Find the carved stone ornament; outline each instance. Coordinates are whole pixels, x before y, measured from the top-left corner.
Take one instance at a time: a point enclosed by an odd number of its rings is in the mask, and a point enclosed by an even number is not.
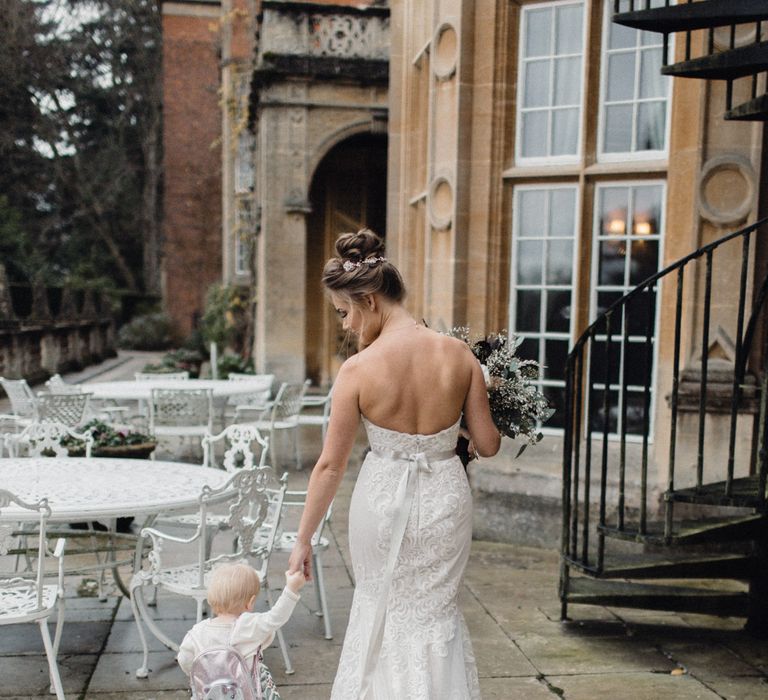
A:
[[[454,189],[449,179],[445,176],[438,176],[433,180],[429,190],[429,206],[428,210],[431,224],[435,229],[442,230],[449,228],[451,225],[453,217],[454,199]]]
[[[445,22],[436,31],[432,44],[432,69],[435,76],[438,80],[449,80],[455,73],[457,64],[459,41],[457,32],[454,26],[450,23]]]
[[[727,154],[714,157],[705,164],[701,173],[698,191],[699,208],[702,217],[714,224],[721,225],[736,224],[746,219],[754,204],[756,189],[756,174],[749,160],[737,154]]]

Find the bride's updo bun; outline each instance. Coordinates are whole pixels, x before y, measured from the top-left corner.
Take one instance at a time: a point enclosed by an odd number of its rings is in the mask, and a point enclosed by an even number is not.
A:
[[[326,289],[354,303],[360,303],[368,294],[380,294],[389,299],[398,302],[406,295],[402,278],[397,268],[385,258],[385,245],[383,240],[369,229],[362,229],[356,233],[344,233],[339,236],[335,245],[337,256],[329,259],[324,267],[322,281]]]

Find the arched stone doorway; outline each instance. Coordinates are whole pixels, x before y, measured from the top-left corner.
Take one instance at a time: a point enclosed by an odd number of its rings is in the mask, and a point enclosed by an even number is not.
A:
[[[343,359],[345,340],[341,327],[330,305],[324,300],[321,284],[322,269],[325,260],[333,254],[333,245],[338,234],[367,227],[384,236],[386,228],[387,137],[383,134],[364,133],[349,137],[332,148],[319,164],[313,176],[310,191],[311,213],[307,216],[305,345],[306,355],[306,376],[316,384],[327,386],[331,383]]]

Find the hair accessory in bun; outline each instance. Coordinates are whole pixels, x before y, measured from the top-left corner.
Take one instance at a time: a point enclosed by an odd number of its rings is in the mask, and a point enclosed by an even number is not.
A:
[[[360,267],[364,264],[372,266],[378,263],[388,260],[384,257],[380,257],[372,256],[359,261],[355,262],[348,260],[343,261],[343,268],[346,272],[350,272]]]

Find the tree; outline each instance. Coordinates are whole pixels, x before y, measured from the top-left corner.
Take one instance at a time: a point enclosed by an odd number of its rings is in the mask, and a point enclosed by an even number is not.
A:
[[[155,0],[0,0],[0,27],[10,40],[0,48],[0,156],[7,166],[0,175],[0,192],[6,195],[9,206],[21,213],[29,246],[45,255],[44,275],[49,279],[70,275],[86,280],[102,279],[132,291],[159,291],[159,224],[161,96],[161,34],[159,5]]]

